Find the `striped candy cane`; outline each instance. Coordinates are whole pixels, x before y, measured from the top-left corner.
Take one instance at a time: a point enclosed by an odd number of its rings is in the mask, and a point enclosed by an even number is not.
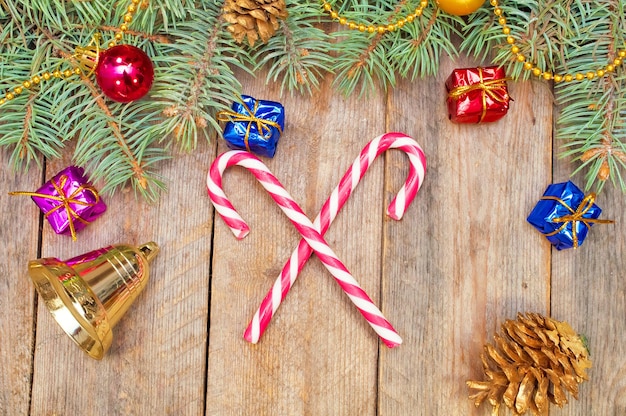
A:
[[[315,229],[324,235],[340,210],[346,202],[375,159],[389,149],[398,149],[406,153],[410,161],[408,177],[398,193],[393,199],[387,209],[387,213],[393,220],[400,220],[417,193],[423,181],[426,167],[426,158],[420,146],[411,138],[401,133],[387,133],[376,138],[366,145],[342,178],[325,203],[314,222]],[[248,342],[257,343],[313,251],[303,238],[283,268],[279,276],[259,307],[244,333],[244,337]]]
[[[244,167],[252,173],[283,211],[337,282],[384,343],[390,348],[401,344],[402,340],[393,327],[386,319],[329,246],[323,237],[278,180],[256,156],[244,151],[229,151],[219,156],[212,164],[207,179],[207,184],[209,196],[216,210],[237,238],[242,238],[249,232],[249,228],[234,208],[222,189],[222,177],[226,168],[235,165]]]

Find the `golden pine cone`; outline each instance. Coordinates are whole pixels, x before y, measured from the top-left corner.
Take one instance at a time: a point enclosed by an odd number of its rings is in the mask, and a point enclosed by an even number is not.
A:
[[[550,401],[560,407],[567,403],[566,391],[569,391],[574,398],[578,399],[578,384],[588,379],[586,371],[591,365],[587,348],[582,339],[569,325],[535,313],[519,314],[516,320],[507,320],[502,326],[502,335],[494,335],[495,346],[487,343],[481,356],[486,381],[468,381],[467,385],[476,392],[470,395],[477,407],[486,399],[493,407],[492,415],[498,415],[502,402],[512,411],[514,415],[522,415],[529,410],[534,415],[546,415]]]
[[[228,28],[237,43],[241,43],[246,37],[250,46],[254,46],[255,42],[260,38],[265,44],[279,27],[279,19],[285,19],[288,15],[285,0],[226,0],[223,7],[224,15],[224,19],[230,24]]]

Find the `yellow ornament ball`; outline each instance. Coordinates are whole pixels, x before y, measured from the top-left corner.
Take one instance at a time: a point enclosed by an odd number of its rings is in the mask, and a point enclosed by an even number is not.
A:
[[[480,8],[484,2],[484,0],[437,0],[437,3],[440,9],[451,15],[464,16],[470,14],[474,12]]]

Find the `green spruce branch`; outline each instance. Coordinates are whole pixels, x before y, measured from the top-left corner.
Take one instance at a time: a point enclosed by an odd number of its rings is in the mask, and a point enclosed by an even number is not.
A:
[[[91,77],[77,76],[67,80],[53,79],[34,86],[0,107],[0,147],[9,150],[11,166],[24,170],[34,161],[58,157],[71,140],[75,147],[74,162],[87,168],[93,179],[105,180],[105,191],[112,192],[129,184],[151,201],[157,198],[168,180],[159,176],[160,162],[170,157],[173,147],[189,152],[222,133],[217,116],[243,93],[236,76],[238,70],[254,74],[265,68],[268,83],[278,83],[283,92],[311,94],[326,76],[333,73],[333,87],[344,94],[367,94],[379,88],[393,88],[401,78],[414,79],[438,73],[441,56],[456,57],[462,50],[487,64],[505,65],[508,77],[522,80],[534,76],[516,60],[489,3],[465,18],[447,15],[431,1],[421,17],[390,32],[370,34],[348,29],[332,21],[318,0],[287,1],[288,16],[267,43],[251,46],[235,43],[222,16],[224,1],[162,0],[148,2],[148,8],[137,13],[123,40],[144,49],[155,63],[155,82],[149,98],[126,104],[114,103],[103,97]],[[70,67],[74,47],[88,44],[98,32],[106,42],[118,32],[127,4],[119,0],[64,1],[36,0],[0,0],[0,97],[25,80],[59,68]],[[625,11],[622,0],[501,0],[500,6],[521,53],[544,70],[571,74],[603,68],[624,46]],[[621,63],[606,77],[579,82],[553,84],[560,111],[556,133],[564,144],[564,155],[573,159],[587,175],[586,187],[598,190],[609,180],[626,191],[623,178],[626,162],[623,119],[625,114],[624,73]],[[332,5],[341,15],[358,24],[387,25],[416,10],[419,0],[336,0]]]
[[[380,86],[384,89],[395,87],[398,77],[414,79],[436,74],[439,68],[440,58],[445,55],[457,56],[458,52],[453,40],[459,33],[460,18],[442,13],[436,8],[431,7],[424,9],[422,17],[398,29],[390,32],[372,34],[355,30],[348,30],[342,27],[332,31],[333,42],[333,53],[336,57],[335,64],[329,69],[335,74],[334,87],[347,96],[356,91],[360,94],[368,94]],[[413,12],[419,5],[420,1],[386,2],[382,1],[372,4],[355,1],[344,1],[338,9],[340,15],[357,24],[370,25],[387,25]],[[333,22],[317,2],[318,12],[322,14],[322,21],[329,25]],[[338,25],[328,26],[336,29]]]
[[[220,131],[216,115],[218,111],[226,109],[241,93],[241,86],[234,74],[234,67],[249,71],[251,61],[248,54],[234,43],[224,27],[225,23],[217,10],[196,9],[190,12],[191,20],[181,23],[169,33],[173,41],[161,47],[157,52],[155,61],[162,70],[156,74],[160,82],[153,91],[152,98],[161,108],[161,114],[165,117],[157,134],[164,140],[171,136],[185,151],[191,151],[197,146],[199,135],[208,135],[206,127],[210,125],[212,131]]]
[[[1,107],[0,122],[10,130],[0,136],[0,146],[12,148],[11,163],[17,168],[27,168],[30,160],[38,160],[41,155],[47,158],[57,157],[68,141],[76,140],[73,163],[86,167],[94,179],[104,179],[103,192],[112,192],[129,184],[146,199],[155,200],[165,186],[158,174],[158,162],[169,157],[170,141],[178,143],[181,149],[189,151],[197,146],[199,136],[208,138],[211,130],[220,130],[214,115],[220,110],[227,108],[242,92],[233,72],[234,67],[251,68],[252,63],[247,52],[235,44],[219,18],[222,5],[168,0],[160,2],[151,2],[148,9],[139,12],[124,40],[140,47],[152,57],[157,79],[149,99],[127,104],[119,104],[104,98],[90,77],[83,76],[65,80],[53,79],[35,86]],[[27,3],[9,1],[0,4],[0,40],[0,90],[7,91],[38,74],[71,67],[73,47],[88,44],[98,31],[106,41],[118,33],[125,9],[118,1],[104,0],[89,2],[88,6],[79,2],[63,2],[61,7],[50,1],[36,1]]]
[[[313,2],[287,2],[289,13],[288,17],[282,22],[277,35],[273,37],[264,45],[257,47],[252,58],[255,63],[255,71],[261,68],[267,68],[267,82],[280,83],[281,92],[290,91],[297,91],[301,93],[311,93],[320,86],[320,81],[332,71],[333,62],[331,38],[325,31],[318,27],[320,23],[320,16],[318,4]]]
[[[557,99],[562,108],[558,122],[559,126],[557,136],[566,142],[566,150],[562,155],[571,157],[582,162],[575,171],[586,170],[586,188],[594,187],[599,192],[609,179],[626,193],[626,184],[623,177],[626,161],[624,127],[626,96],[624,89],[626,85],[626,77],[622,74],[612,75],[597,81],[585,81],[585,88],[577,88],[573,85],[558,85],[556,89]],[[571,42],[580,50],[585,46],[584,53],[578,51],[574,54],[566,50],[566,59],[562,62],[573,72],[581,72],[597,63],[609,62],[615,57],[618,50],[624,47],[623,25],[624,6],[621,1],[606,3],[603,7],[590,12],[590,17],[585,20],[585,25],[580,25]]]

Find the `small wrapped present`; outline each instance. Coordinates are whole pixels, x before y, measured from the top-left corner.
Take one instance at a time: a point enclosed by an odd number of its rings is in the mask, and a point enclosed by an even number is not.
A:
[[[507,88],[506,80],[503,68],[497,67],[473,68],[455,69],[446,82],[448,111],[450,120],[457,123],[471,123],[492,122],[501,118],[507,113],[510,99]]]
[[[570,248],[576,248],[583,243],[590,227],[595,223],[612,223],[612,220],[598,220],[602,210],[594,203],[595,197],[593,193],[586,196],[579,188],[570,181],[563,183],[553,184],[548,187],[542,197],[528,216],[527,221],[535,227],[559,250]]]
[[[283,105],[277,102],[265,100],[257,100],[252,97],[243,95],[242,102],[236,102],[232,104],[232,111],[221,111],[218,115],[219,121],[227,121],[223,134],[229,148],[234,149],[246,150],[261,156],[272,158],[276,151],[277,144],[284,128],[285,111]]]
[[[82,168],[71,165],[60,172],[35,192],[11,192],[10,195],[24,195],[31,196],[34,202],[41,209],[56,234],[70,234],[73,240],[76,240],[76,233],[93,221],[106,211],[106,206],[96,190],[88,181]]]

